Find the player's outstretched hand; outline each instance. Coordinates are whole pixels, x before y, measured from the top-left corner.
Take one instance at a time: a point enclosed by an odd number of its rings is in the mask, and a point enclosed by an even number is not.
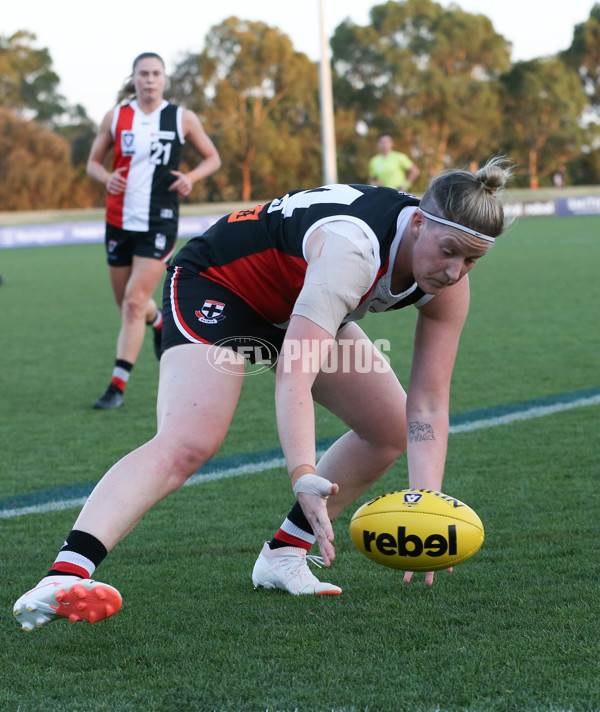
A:
[[[430,571],[425,573],[425,585],[429,586],[433,585],[435,572]],[[415,572],[407,571],[404,575],[403,582],[408,583],[412,580],[413,574]],[[451,567],[445,570],[449,573],[452,573],[453,569]]]
[[[297,498],[307,519],[311,526],[319,546],[326,567],[330,566],[335,558],[335,550],[333,545],[334,535],[332,526],[327,510],[327,498],[322,496],[302,492],[298,492]],[[338,493],[340,487],[336,484],[332,482],[329,497]]]

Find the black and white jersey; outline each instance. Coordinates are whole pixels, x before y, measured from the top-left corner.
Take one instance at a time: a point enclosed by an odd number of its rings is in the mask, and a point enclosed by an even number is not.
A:
[[[121,229],[137,232],[163,232],[169,235],[177,234],[179,199],[177,191],[168,190],[176,178],[171,171],[178,170],[182,147],[185,142],[182,123],[183,109],[164,100],[152,114],[145,114],[139,107],[136,100],[128,104],[115,109],[111,129],[114,142],[114,155],[113,170],[124,167],[127,184],[125,191],[117,195],[107,194],[106,222]]]
[[[334,184],[310,190],[293,191],[264,205],[235,212],[222,218],[203,235],[191,239],[174,258],[174,265],[199,273],[225,286],[240,297],[272,324],[285,324],[289,319],[304,282],[307,265],[305,254],[306,242],[314,230],[328,222],[349,221],[357,225],[372,243],[376,266],[376,277],[357,309],[348,319],[358,319],[368,311],[381,311],[400,308],[409,304],[421,303],[429,297],[416,284],[401,295],[393,295],[384,288],[392,250],[397,249],[400,237],[398,228],[402,211],[411,207],[411,215],[420,199],[393,189],[361,185]]]

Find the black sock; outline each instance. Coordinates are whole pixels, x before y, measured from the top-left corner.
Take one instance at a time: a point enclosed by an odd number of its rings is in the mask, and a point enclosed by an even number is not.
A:
[[[157,312],[154,320],[146,322],[147,325],[152,327],[155,331],[162,329],[163,319],[163,314],[161,309],[157,307]]]
[[[50,571],[47,576],[62,575],[75,576],[81,578],[91,578],[95,569],[107,555],[107,549],[94,535],[78,530],[71,530]]]
[[[299,503],[296,501],[274,538],[269,542],[269,546],[272,550],[289,546],[301,547],[309,550],[315,540],[313,531]]]
[[[134,366],[135,365],[122,359],[116,359],[111,382],[108,390],[111,392],[118,391],[123,393],[127,384],[129,377]]]

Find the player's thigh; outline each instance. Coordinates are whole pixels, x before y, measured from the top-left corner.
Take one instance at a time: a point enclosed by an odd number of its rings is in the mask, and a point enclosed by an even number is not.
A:
[[[166,265],[160,260],[134,255],[131,273],[126,286],[126,293],[128,297],[135,295],[149,299],[153,294],[161,281],[164,277],[166,270]]]
[[[245,370],[245,359],[231,351],[228,355],[228,367],[226,371],[215,366],[215,360],[222,348],[210,345],[189,343],[171,347],[163,353],[160,363],[160,372],[157,405],[158,434],[172,445],[176,444],[189,450],[197,450],[210,457],[220,446],[227,432],[238,402]]]
[[[118,306],[120,307],[124,298],[128,282],[130,278],[132,271],[131,265],[127,266],[115,266],[109,265],[109,276],[114,296]]]
[[[313,387],[313,398],[337,416],[361,437],[372,442],[398,440],[403,444],[406,437],[406,394],[391,367],[358,325],[353,323],[344,328],[337,340],[337,364],[333,360],[318,375]]]

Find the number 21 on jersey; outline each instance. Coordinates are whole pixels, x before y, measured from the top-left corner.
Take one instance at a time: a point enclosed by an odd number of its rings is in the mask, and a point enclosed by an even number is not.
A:
[[[154,165],[168,165],[171,155],[172,143],[168,141],[164,143],[159,140],[151,142],[150,153],[150,163]]]

